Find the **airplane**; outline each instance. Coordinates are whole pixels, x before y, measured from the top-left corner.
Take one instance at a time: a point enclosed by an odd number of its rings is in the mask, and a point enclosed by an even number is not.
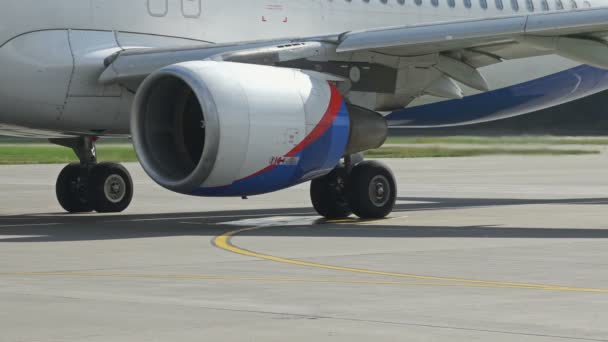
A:
[[[124,212],[132,200],[133,182],[127,170],[118,163],[97,163],[95,142],[102,137],[131,137],[140,165],[155,182],[172,191],[193,196],[225,196],[246,197],[284,189],[310,180],[311,203],[319,214],[327,218],[341,218],[354,214],[362,218],[384,218],[392,212],[398,190],[391,170],[381,162],[364,160],[361,153],[384,144],[388,127],[423,127],[466,124],[520,115],[570,101],[608,89],[608,0],[123,0],[3,0],[0,10],[0,135],[45,138],[55,144],[72,148],[80,161],[63,168],[55,184],[58,203],[69,213],[93,212],[108,213]]]

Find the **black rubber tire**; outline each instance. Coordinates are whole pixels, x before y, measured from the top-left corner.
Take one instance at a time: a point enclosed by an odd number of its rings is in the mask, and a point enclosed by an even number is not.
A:
[[[396,200],[397,189],[395,179],[391,170],[385,165],[377,161],[365,161],[356,165],[352,170],[350,175],[349,194],[349,201],[350,207],[357,216],[364,219],[379,219],[388,216],[393,210]],[[386,195],[382,197],[375,202],[370,193],[370,189],[372,182],[376,182],[377,178],[383,182],[383,188]]]
[[[87,194],[86,189],[84,189],[80,179],[82,170],[80,164],[72,163],[63,168],[57,179],[56,186],[56,196],[59,203],[63,209],[70,213],[80,213],[91,212],[93,209],[87,199]]]
[[[131,176],[124,166],[114,163],[100,163],[93,167],[89,180],[88,197],[91,204],[94,210],[100,213],[116,213],[124,211],[130,205],[133,195],[133,184]],[[111,199],[105,190],[106,182],[111,177],[117,177],[125,183],[120,185],[120,189],[124,190],[124,195],[115,199]]]
[[[348,178],[347,172],[344,167],[338,167],[325,176],[312,180],[310,188],[310,195],[313,206],[320,215],[328,219],[338,219],[350,216],[352,212],[349,206],[345,188]]]

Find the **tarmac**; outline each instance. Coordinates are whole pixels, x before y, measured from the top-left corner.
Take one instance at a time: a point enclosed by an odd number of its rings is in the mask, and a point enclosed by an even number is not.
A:
[[[377,221],[345,220],[321,221],[310,207],[307,184],[246,200],[183,197],[156,186],[136,164],[128,164],[136,184],[134,202],[128,211],[119,215],[64,215],[54,199],[54,182],[63,165],[1,166],[0,176],[0,341],[379,341],[608,341],[608,155],[530,157],[492,157],[385,160],[393,168],[400,188],[396,210],[388,219]]]

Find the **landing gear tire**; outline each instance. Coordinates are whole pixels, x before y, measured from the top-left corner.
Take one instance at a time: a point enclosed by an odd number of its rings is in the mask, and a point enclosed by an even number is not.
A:
[[[361,218],[366,219],[376,219],[383,218],[391,213],[395,205],[397,190],[395,178],[390,169],[382,163],[375,161],[364,161],[354,166],[350,175],[348,198],[350,207],[355,214]]]
[[[94,166],[90,175],[88,189],[88,199],[94,210],[100,213],[116,213],[124,211],[130,205],[133,195],[133,183],[130,175],[126,169],[122,165],[113,163],[101,163]]]
[[[56,195],[59,203],[63,209],[70,213],[80,213],[91,212],[93,209],[87,198],[85,179],[82,177],[83,173],[82,167],[77,163],[66,165],[59,175],[56,184]]]
[[[311,200],[314,208],[320,215],[328,219],[338,219],[347,217],[352,214],[346,194],[346,186],[349,175],[344,167],[340,166],[327,175],[313,180],[311,183],[310,192]]]
[[[70,148],[74,151],[80,162],[67,165],[61,172],[56,182],[56,193],[58,201],[65,210],[71,213],[78,213],[89,212],[94,210],[100,213],[115,213],[124,211],[129,205],[133,196],[133,182],[128,172],[122,165],[114,163],[97,163],[96,146],[97,137],[87,136],[69,138],[49,139],[50,143]]]

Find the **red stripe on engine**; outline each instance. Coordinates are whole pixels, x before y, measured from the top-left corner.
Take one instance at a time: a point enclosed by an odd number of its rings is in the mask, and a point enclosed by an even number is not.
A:
[[[331,92],[330,102],[327,110],[319,122],[307,137],[305,137],[296,147],[286,154],[287,157],[293,157],[319,138],[330,128],[338,114],[342,104],[342,96],[336,87],[330,83],[329,85]]]
[[[296,155],[319,138],[330,128],[338,114],[342,105],[343,99],[339,91],[333,84],[329,83],[331,93],[330,98],[330,102],[326,111],[326,112],[310,134],[305,137],[300,143],[285,155],[287,157],[292,157]],[[271,170],[275,168],[278,165],[270,165],[253,174],[238,180],[236,182],[252,178]]]

